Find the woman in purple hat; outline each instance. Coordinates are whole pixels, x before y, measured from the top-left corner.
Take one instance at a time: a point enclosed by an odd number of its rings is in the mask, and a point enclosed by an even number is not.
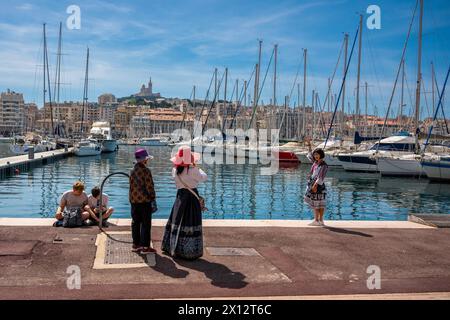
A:
[[[151,172],[147,165],[149,159],[153,159],[153,157],[149,155],[145,149],[138,149],[135,153],[136,164],[130,174],[130,182],[129,199],[131,206],[132,227],[131,225],[133,242],[132,251],[144,254],[153,253],[157,251],[151,247],[151,232],[152,214],[156,209],[156,196]]]
[[[174,166],[172,170],[172,175],[175,181],[177,189],[177,196],[167,223],[162,243],[162,251],[174,257],[191,260],[199,258],[203,255],[202,217],[202,198],[200,198],[197,188],[198,184],[207,180],[207,174],[195,165],[200,158],[200,154],[192,152],[189,146],[181,146],[174,157],[170,159]]]

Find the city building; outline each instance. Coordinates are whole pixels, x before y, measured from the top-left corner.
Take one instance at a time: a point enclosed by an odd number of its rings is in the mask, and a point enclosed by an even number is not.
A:
[[[183,112],[169,108],[157,108],[159,109],[142,108],[136,115],[132,117],[130,126],[132,137],[148,137],[154,134],[166,133],[171,134],[176,130],[181,128],[182,122],[183,124],[183,128],[192,132],[194,121],[194,116],[193,112],[187,112],[185,117]],[[184,124],[183,122],[184,117]]]
[[[0,134],[5,135],[12,135],[20,133],[23,133],[24,127],[24,101],[23,94],[12,91],[8,88],[7,92],[2,92],[0,96]]]
[[[98,97],[98,104],[101,105],[108,105],[116,103],[117,101],[116,97],[112,94],[110,93],[106,93],[101,95]]]
[[[24,105],[24,127],[23,131],[28,132],[32,132],[36,130],[37,129],[36,125],[39,115],[39,110],[36,104],[34,103],[27,103],[25,104]]]

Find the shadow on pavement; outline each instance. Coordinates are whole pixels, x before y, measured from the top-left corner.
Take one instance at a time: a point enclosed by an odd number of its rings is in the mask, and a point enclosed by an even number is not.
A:
[[[184,270],[178,269],[176,266],[175,262],[170,258],[160,255],[157,254],[155,258],[156,258],[156,266],[151,267],[155,270],[167,276],[174,278],[185,278],[188,276],[189,272]]]
[[[208,261],[204,259],[200,259],[192,261],[189,261],[175,258],[174,260],[181,266],[204,273],[207,278],[211,279],[211,284],[217,287],[223,288],[238,289],[246,287],[248,284],[248,282],[244,281],[245,275],[239,272],[234,272],[226,266],[222,264]]]
[[[333,232],[345,234],[360,236],[365,237],[373,237],[372,235],[361,232],[355,231],[340,228],[332,227],[328,227],[326,226],[323,228]]]

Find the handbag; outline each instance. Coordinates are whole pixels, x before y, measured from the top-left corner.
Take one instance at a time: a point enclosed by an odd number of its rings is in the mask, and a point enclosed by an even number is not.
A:
[[[314,186],[315,180],[311,178],[310,179],[308,183],[309,185],[309,192],[312,194],[322,193],[325,189],[326,188],[324,183],[322,184],[317,184],[317,187],[316,192],[313,192],[312,190],[313,184]]]
[[[205,199],[202,197],[198,195],[192,189],[188,187],[184,181],[183,181],[179,175],[177,175],[181,182],[185,187],[187,189],[196,197],[200,204],[201,211],[207,211],[208,209],[205,204]]]
[[[82,213],[80,208],[65,208],[64,210],[62,226],[65,228],[73,228],[82,226],[83,223],[82,218]]]

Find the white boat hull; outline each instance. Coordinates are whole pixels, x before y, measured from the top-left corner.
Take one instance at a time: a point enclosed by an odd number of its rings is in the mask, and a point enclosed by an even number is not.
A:
[[[79,157],[92,156],[100,155],[101,153],[101,148],[79,148],[81,149],[76,149],[74,150],[74,154]]]
[[[101,152],[107,153],[114,152],[117,150],[117,145],[118,145],[116,140],[103,140],[102,142],[101,140],[102,147]]]
[[[412,176],[417,177],[422,176],[426,176],[426,174],[422,167],[421,162],[415,159],[399,159],[384,157],[379,157],[378,160],[378,169],[383,176]]]
[[[338,155],[339,159],[343,167],[346,171],[367,172],[378,172],[378,167],[375,160],[370,157],[372,156],[366,155]]]
[[[328,154],[325,154],[325,162],[326,162],[328,166],[337,167],[343,167],[343,165],[341,161],[339,160],[337,156]]]
[[[446,181],[450,181],[450,157],[446,157],[446,158],[438,160],[426,160],[422,162],[422,165],[423,169],[430,180]]]
[[[167,146],[168,144],[168,142],[157,140],[148,140],[144,141],[140,141],[139,144],[141,146]]]

